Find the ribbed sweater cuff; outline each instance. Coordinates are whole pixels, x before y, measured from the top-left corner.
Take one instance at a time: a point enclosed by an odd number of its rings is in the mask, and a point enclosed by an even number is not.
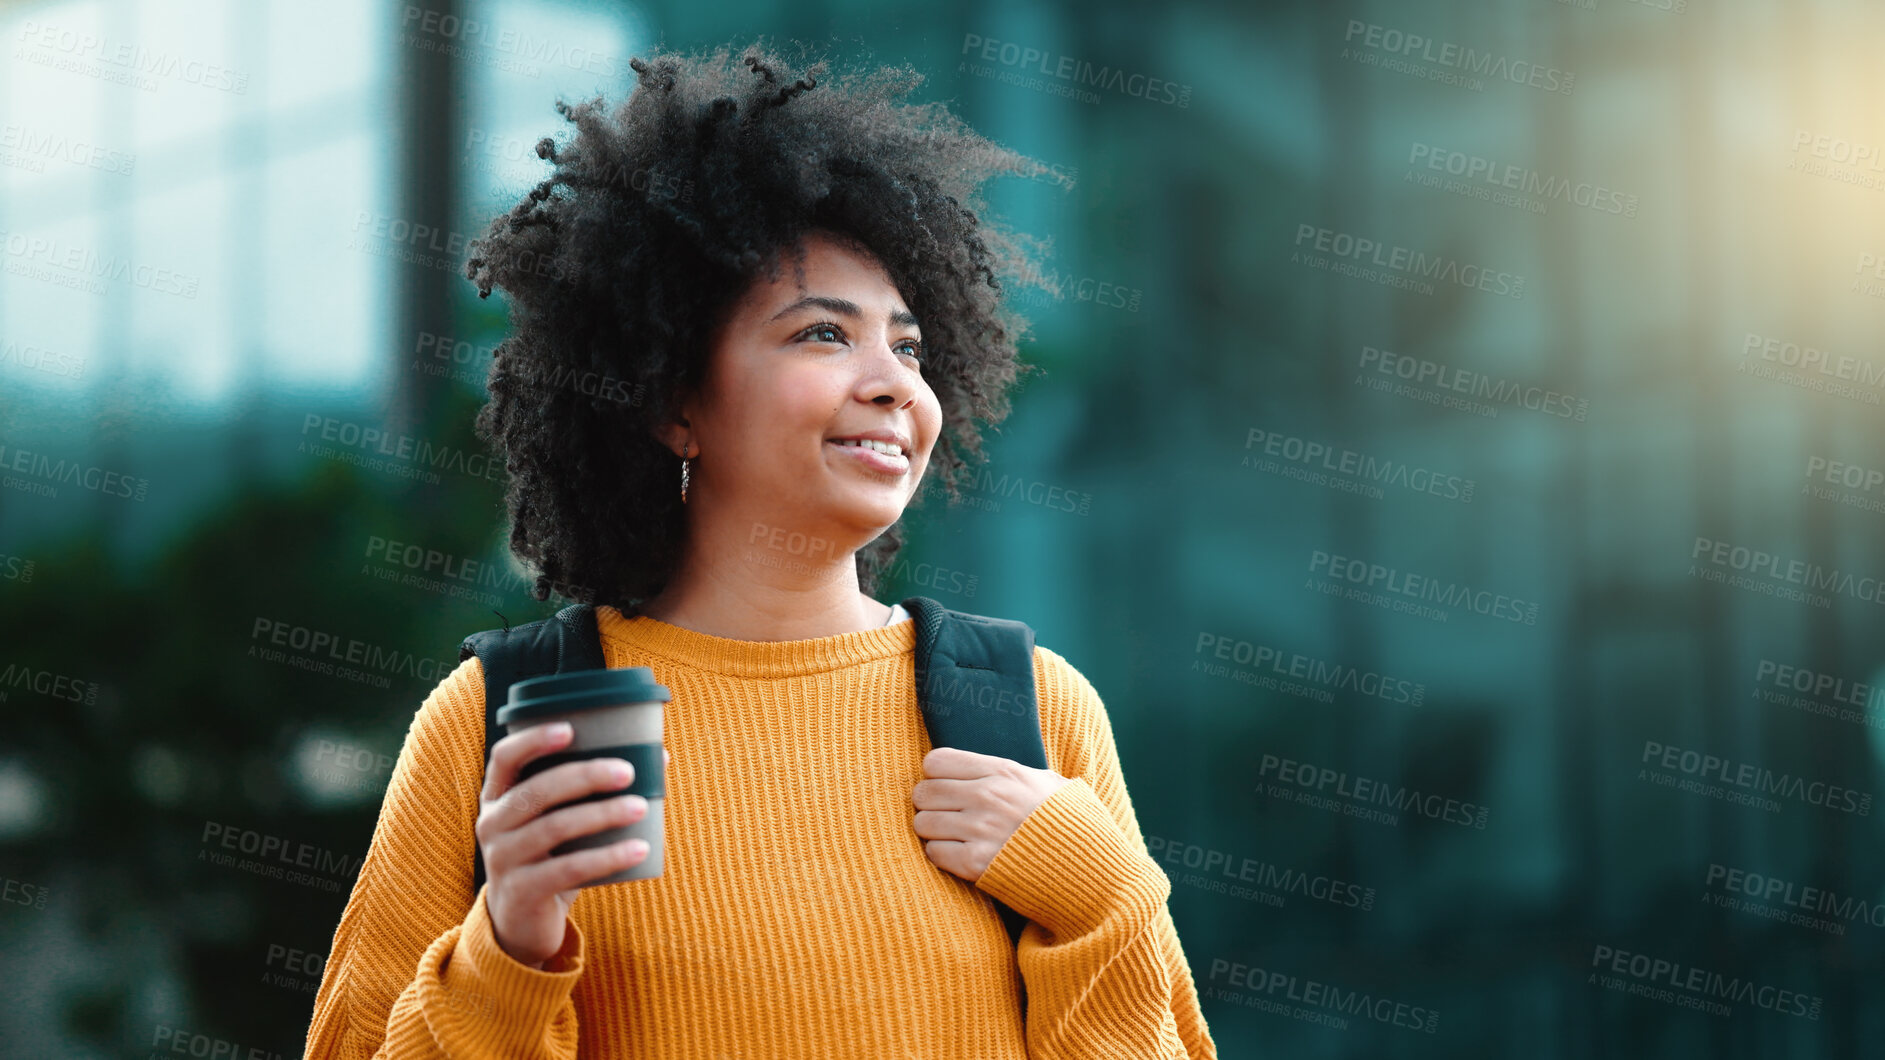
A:
[[[1131,844],[1106,805],[1082,777],[1071,778],[1031,812],[977,880],[977,886],[1063,939],[1091,933],[1109,918],[1126,913],[1135,922],[1148,922],[1170,894],[1170,881],[1149,856]]]
[[[573,920],[568,922],[562,947],[538,970],[515,960],[498,945],[486,902],[487,887],[481,887],[463,926],[456,950],[441,978],[446,989],[490,1016],[489,1027],[517,1050],[503,1055],[524,1055],[537,1048],[582,973],[585,939]]]

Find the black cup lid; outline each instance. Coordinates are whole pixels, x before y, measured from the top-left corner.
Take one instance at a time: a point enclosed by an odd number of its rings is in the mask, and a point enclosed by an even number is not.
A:
[[[672,700],[670,689],[656,682],[650,666],[596,669],[539,676],[513,683],[509,688],[508,701],[497,713],[497,722],[502,725],[516,720],[640,702]]]

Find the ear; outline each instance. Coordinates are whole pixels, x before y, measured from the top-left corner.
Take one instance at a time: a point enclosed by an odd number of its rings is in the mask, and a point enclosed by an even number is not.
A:
[[[683,445],[692,442],[694,454],[699,452],[698,440],[693,437],[691,418],[695,411],[696,394],[691,393],[677,393],[658,415],[671,417],[650,428],[652,435],[678,459],[681,455]]]
[[[665,423],[655,427],[653,433],[658,440],[679,458],[684,444],[692,438],[688,419],[683,415],[676,421]]]

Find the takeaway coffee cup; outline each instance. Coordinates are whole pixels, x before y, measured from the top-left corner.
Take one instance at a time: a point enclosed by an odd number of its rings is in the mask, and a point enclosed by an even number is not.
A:
[[[572,727],[572,737],[565,750],[539,756],[521,767],[519,781],[566,762],[603,757],[624,758],[634,766],[634,779],[630,787],[597,792],[558,804],[545,811],[630,794],[642,795],[649,806],[642,820],[566,840],[552,849],[552,856],[638,838],[648,842],[648,854],[640,863],[580,885],[586,887],[663,876],[664,862],[665,757],[663,744],[665,703],[671,700],[670,690],[656,682],[650,666],[566,672],[527,679],[511,684],[507,703],[496,716],[509,733],[566,720]]]

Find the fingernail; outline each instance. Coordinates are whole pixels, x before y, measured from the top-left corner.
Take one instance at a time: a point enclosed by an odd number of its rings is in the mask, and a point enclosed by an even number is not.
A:
[[[560,737],[569,735],[574,731],[570,722],[557,722],[549,726],[549,734],[553,737]]]

